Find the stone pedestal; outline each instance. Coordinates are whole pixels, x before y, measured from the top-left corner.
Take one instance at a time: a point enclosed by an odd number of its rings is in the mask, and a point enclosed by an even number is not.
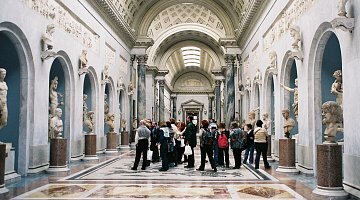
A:
[[[107,133],[107,144],[105,153],[117,153],[117,134],[114,132],[109,132],[111,133]]]
[[[50,165],[48,169],[45,171],[50,172],[58,172],[69,171],[69,169],[67,166],[67,158],[66,160],[67,154],[67,139],[59,138],[55,138],[50,140]]]
[[[12,181],[21,179],[21,177],[20,175],[16,173],[15,168],[15,149],[16,148],[12,147],[12,143],[5,143],[6,145],[6,150],[5,167],[5,182],[9,181],[10,180]]]
[[[5,166],[6,150],[6,144],[1,143],[0,146],[0,194],[7,193],[9,191],[5,186]]]
[[[295,139],[291,139],[285,138],[287,139],[280,139],[279,142],[279,166],[276,170],[276,171],[281,172],[294,173],[296,173],[300,172],[296,169],[295,162]]]
[[[321,144],[317,146],[317,169],[316,167],[317,175],[317,186],[315,190],[313,190],[313,194],[322,196],[331,197],[334,199],[347,199],[349,194],[345,192],[343,188],[342,169],[342,147],[337,144]]]
[[[127,145],[125,146],[129,145],[129,132],[127,131],[123,131],[121,135],[121,145]]]
[[[85,155],[83,159],[84,160],[98,160],[98,158],[96,154],[96,144],[97,146],[96,139],[96,134],[86,134],[85,137]]]

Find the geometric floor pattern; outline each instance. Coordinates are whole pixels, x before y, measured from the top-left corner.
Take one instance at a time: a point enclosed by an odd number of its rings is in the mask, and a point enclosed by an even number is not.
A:
[[[240,169],[232,169],[218,168],[218,172],[213,172],[208,162],[203,172],[184,168],[182,164],[177,167],[171,168],[166,172],[158,172],[161,163],[152,164],[144,170],[141,170],[141,162],[138,171],[131,170],[134,160],[134,151],[130,151],[66,177],[27,192],[16,197],[13,199],[122,199],[220,199],[304,199],[303,197],[284,184],[280,184],[277,180],[262,170],[255,170],[253,166],[249,165],[242,165]],[[200,156],[196,156],[196,166],[199,167]],[[194,155],[200,155],[198,149]],[[231,156],[230,162],[234,160]]]

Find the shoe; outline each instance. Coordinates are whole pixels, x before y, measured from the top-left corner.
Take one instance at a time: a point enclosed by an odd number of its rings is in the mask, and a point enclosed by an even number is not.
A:
[[[243,164],[247,164],[248,163],[244,161]]]
[[[159,171],[167,171],[169,169],[160,168]]]
[[[145,170],[147,169],[142,167],[141,170]]]
[[[265,169],[271,169],[271,166],[265,166]]]
[[[214,172],[217,172],[217,168],[216,169],[215,167]]]
[[[255,167],[255,169],[259,169],[259,167]]]
[[[204,171],[204,169],[202,168],[199,168],[195,170],[199,171]]]
[[[234,167],[231,169],[240,169],[240,167]]]
[[[137,168],[132,167],[131,170],[137,170]]]

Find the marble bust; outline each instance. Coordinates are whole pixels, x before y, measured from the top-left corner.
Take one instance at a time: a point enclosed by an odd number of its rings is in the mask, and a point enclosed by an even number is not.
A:
[[[293,88],[288,87],[281,83],[280,82],[280,86],[281,86],[286,90],[290,92],[293,92],[294,94],[292,108],[293,106],[293,111],[295,115],[295,118],[298,119],[298,80],[296,77],[295,82],[295,87]]]
[[[256,69],[256,73],[254,79],[254,80],[260,82],[262,78],[261,75],[260,69],[258,68]]]
[[[50,128],[49,135],[50,139],[57,138],[62,138],[63,124],[61,117],[62,115],[62,109],[60,108],[56,108],[55,113],[55,115],[51,118],[50,123]]]
[[[269,127],[270,129],[271,123],[271,119],[269,119],[269,115],[268,113],[264,113],[262,116],[263,126],[263,128],[265,128],[269,134],[270,135],[271,135],[271,131],[268,131]]]
[[[338,12],[338,16],[342,17],[346,17],[347,13],[346,11],[346,7],[345,7],[348,1],[349,0],[338,0],[338,4],[337,6]]]
[[[343,105],[343,94],[342,77],[342,72],[341,70],[336,70],[333,74],[333,78],[334,76],[335,80],[331,87],[331,93],[335,95],[336,97],[336,104],[337,102],[342,109]]]
[[[1,129],[7,125],[8,114],[7,101],[7,96],[8,88],[6,83],[4,80],[6,76],[6,71],[4,68],[0,68],[0,129]]]
[[[106,124],[109,128],[109,132],[114,132],[115,128],[114,127],[114,114],[112,113],[108,113],[107,116]]]
[[[109,78],[109,65],[105,65],[103,70],[102,73],[102,79],[103,81],[107,81]]]
[[[84,124],[88,127],[89,131],[88,134],[94,134],[94,111],[89,111],[87,114],[87,116],[84,122]]]
[[[269,67],[268,65],[267,69],[276,69],[277,67],[277,56],[275,51],[271,51],[269,54],[270,62]]]
[[[332,101],[326,101],[322,106],[322,115],[323,119],[322,121],[326,126],[326,128],[324,132],[325,138],[325,142],[323,143],[336,143],[336,136],[337,132],[341,132],[343,131],[342,126],[343,119],[342,112],[342,108],[336,102]]]
[[[127,123],[125,119],[122,119],[121,121],[122,123],[121,128],[122,126],[122,131],[126,131],[126,127]]]
[[[47,25],[45,33],[41,36],[42,50],[41,55],[41,59],[44,60],[51,57],[54,57],[56,54],[53,50],[54,45],[53,40],[53,35],[55,31],[55,26],[54,24],[51,24]]]
[[[284,127],[283,125],[285,137],[290,139],[291,138],[290,131],[294,128],[295,124],[295,121],[291,118],[290,117],[290,113],[289,109],[285,109],[282,111],[282,115],[284,118]]]
[[[79,57],[80,64],[79,68],[82,69],[86,69],[87,67],[88,62],[87,55],[87,50],[83,49],[85,50],[82,50],[82,52],[80,58]]]
[[[299,51],[299,44],[301,41],[300,33],[300,29],[299,26],[294,26],[290,27],[290,36],[291,36],[293,40],[292,45],[291,45],[294,51]]]

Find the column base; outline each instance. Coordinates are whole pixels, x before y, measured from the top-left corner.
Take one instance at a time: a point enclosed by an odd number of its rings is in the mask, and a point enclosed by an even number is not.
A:
[[[106,149],[105,154],[113,154],[118,153],[118,150],[116,149]]]
[[[331,197],[331,199],[348,199],[349,195],[343,188],[343,187],[326,187],[317,186],[315,190],[313,190],[313,194],[316,195],[320,196]]]
[[[67,166],[67,165],[63,166],[51,166],[45,171],[48,173],[64,172],[70,171],[70,170]]]
[[[131,149],[129,145],[121,145],[119,146],[120,150],[130,150]]]
[[[292,173],[296,174],[299,173],[299,170],[295,168],[297,167],[288,167],[284,166],[280,166],[275,170],[278,172],[288,173]]]
[[[0,187],[0,194],[4,194],[9,192],[9,190],[3,185],[1,186]]]
[[[95,155],[85,155],[82,159],[82,161],[96,161],[100,159]]]

